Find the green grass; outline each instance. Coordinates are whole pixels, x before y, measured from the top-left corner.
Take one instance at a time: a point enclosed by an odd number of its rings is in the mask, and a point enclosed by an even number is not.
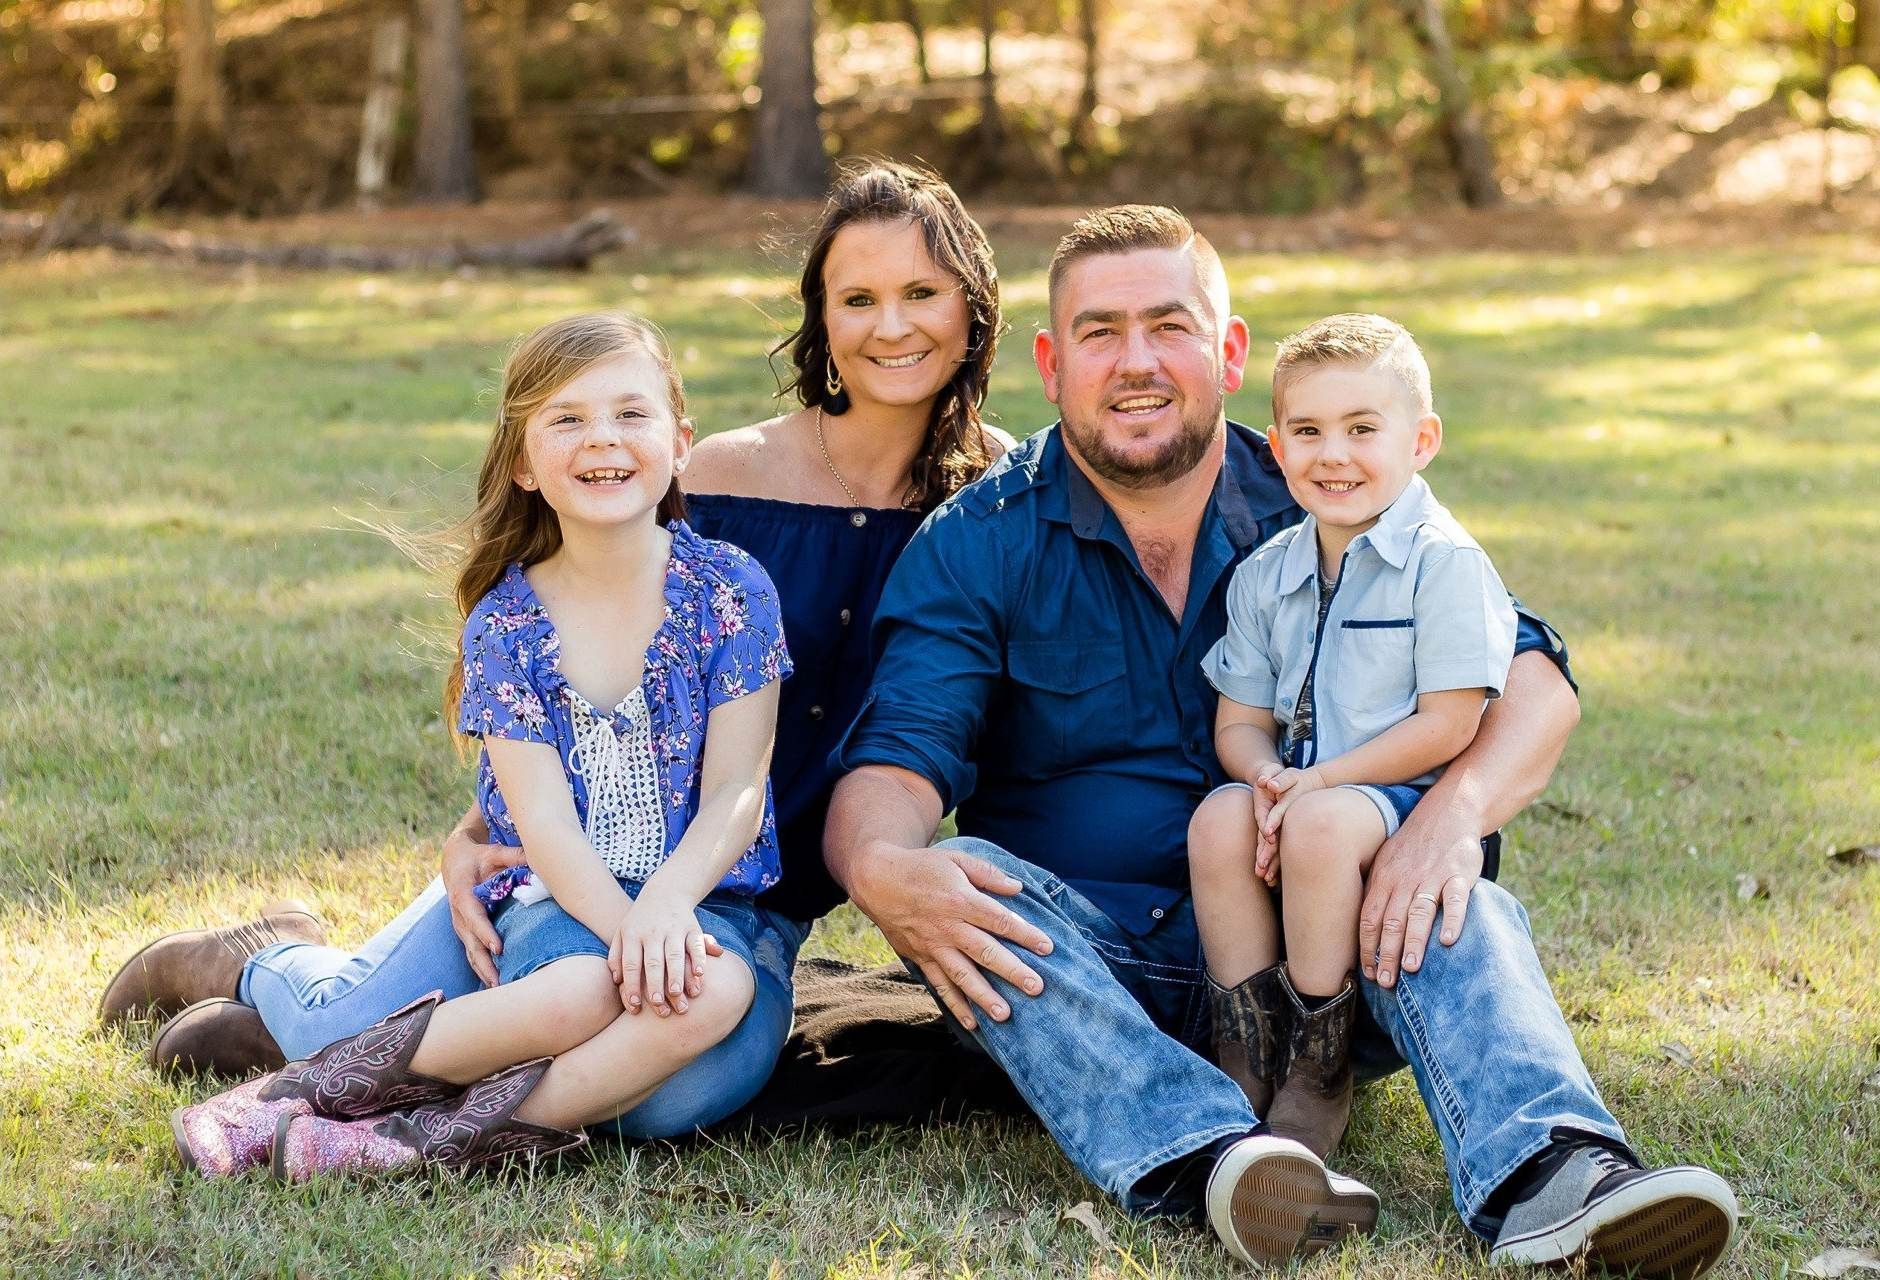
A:
[[[312,897],[345,941],[361,939],[420,887],[469,784],[439,730],[437,643],[450,621],[438,589],[354,517],[422,523],[459,511],[485,431],[491,374],[508,339],[532,324],[593,304],[640,306],[669,327],[706,430],[756,419],[771,403],[761,354],[790,310],[779,263],[665,256],[590,276],[364,277],[166,269],[97,255],[0,264],[0,967],[0,1266],[25,1274],[398,1275],[1220,1275],[1228,1262],[1204,1233],[1125,1221],[1030,1126],[985,1122],[950,1129],[611,1149],[580,1171],[291,1190],[184,1178],[172,1153],[166,1114],[202,1090],[158,1081],[141,1062],[148,1027],[122,1037],[93,1030],[92,1002],[122,956],[157,930],[241,916],[283,891]],[[1735,1182],[1749,1227],[1725,1275],[1778,1277],[1828,1246],[1880,1244],[1880,1041],[1880,872],[1838,869],[1825,853],[1880,834],[1880,254],[1844,240],[1729,251],[1546,255],[1235,257],[1233,289],[1261,343],[1329,310],[1375,307],[1409,322],[1430,350],[1450,439],[1430,479],[1495,556],[1505,578],[1570,636],[1586,717],[1548,800],[1513,826],[1505,880],[1530,906],[1541,952],[1601,1090],[1649,1157],[1701,1159]],[[1486,1259],[1449,1210],[1437,1144],[1405,1075],[1362,1093],[1343,1165],[1381,1190],[1385,1231],[1304,1269],[1311,1276],[1485,1276]],[[992,407],[1018,435],[1049,419],[1025,354],[1043,300],[1038,247],[1001,245],[1013,326]],[[879,959],[879,938],[848,911],[820,928],[811,951]],[[1061,1211],[1089,1198],[1114,1241],[1106,1245]],[[1265,422],[1263,369],[1233,411]],[[1767,897],[1739,898],[1738,875],[1756,876]]]

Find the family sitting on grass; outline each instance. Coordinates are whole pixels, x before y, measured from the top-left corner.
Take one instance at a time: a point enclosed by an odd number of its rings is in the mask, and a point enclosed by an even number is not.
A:
[[[1017,445],[979,419],[1002,321],[990,247],[949,186],[923,171],[879,162],[847,171],[833,191],[801,276],[802,320],[787,344],[798,410],[697,444],[671,354],[651,324],[621,312],[572,316],[529,334],[510,356],[455,588],[464,628],[445,703],[456,732],[480,740],[476,804],[445,845],[443,877],[356,955],[328,947],[316,916],[285,902],[251,925],[170,935],[131,957],[103,996],[105,1021],[172,1013],[152,1049],[158,1065],[265,1074],[175,1115],[182,1161],[210,1178],[267,1166],[284,1179],[539,1157],[611,1136],[675,1137],[730,1117],[763,1087],[791,1029],[794,958],[814,919],[848,897],[931,989],[958,1030],[1003,1069],[1075,1166],[1131,1213],[1204,1218],[1236,1258],[1271,1266],[1376,1228],[1376,1193],[1327,1167],[1360,1082],[1409,1065],[1441,1141],[1457,1211],[1499,1262],[1585,1260],[1625,1274],[1691,1278],[1724,1256],[1738,1219],[1731,1189],[1706,1169],[1643,1167],[1588,1076],[1535,955],[1523,907],[1496,883],[1500,827],[1541,791],[1579,714],[1562,642],[1508,595],[1487,556],[1420,478],[1443,442],[1424,357],[1403,327],[1374,314],[1327,317],[1279,343],[1266,436],[1224,418],[1252,345],[1213,247],[1173,209],[1122,205],[1081,218],[1057,246],[1034,360],[1060,421]],[[950,809],[961,835],[932,843]]]

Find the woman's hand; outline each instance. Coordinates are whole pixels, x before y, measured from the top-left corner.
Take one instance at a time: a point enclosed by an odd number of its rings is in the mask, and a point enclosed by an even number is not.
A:
[[[684,895],[661,890],[654,881],[649,881],[624,915],[610,942],[608,961],[611,975],[619,988],[623,1007],[630,1013],[639,1013],[648,1001],[661,1018],[688,1011],[690,1000],[702,992],[705,957],[723,954],[718,942],[699,927],[694,904]]]
[[[447,894],[454,930],[463,945],[469,965],[485,986],[495,986],[499,980],[493,957],[501,952],[501,942],[490,920],[488,908],[474,893],[477,886],[503,869],[522,865],[526,861],[522,848],[480,843],[462,822],[444,842],[441,859],[441,875]]]

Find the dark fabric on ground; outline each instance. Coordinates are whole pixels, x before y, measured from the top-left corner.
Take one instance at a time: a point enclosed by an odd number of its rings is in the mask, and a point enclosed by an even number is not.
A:
[[[810,1124],[820,1127],[856,1127],[873,1124],[921,1124],[950,1120],[979,1109],[1005,1115],[1031,1115],[1009,1080],[990,1058],[957,1039],[928,989],[897,964],[864,970],[830,959],[805,959],[798,963],[795,976],[796,1018],[775,1073],[752,1103],[724,1125],[774,1130]]]

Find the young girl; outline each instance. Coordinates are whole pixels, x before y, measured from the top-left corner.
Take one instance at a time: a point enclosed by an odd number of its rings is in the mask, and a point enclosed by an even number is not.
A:
[[[751,896],[777,882],[778,860],[767,779],[780,679],[789,672],[774,589],[760,566],[737,548],[700,538],[686,526],[676,478],[688,462],[692,433],[672,357],[657,330],[634,316],[603,312],[557,321],[524,339],[505,367],[497,432],[483,463],[457,599],[466,621],[445,701],[459,732],[481,739],[477,802],[496,840],[526,847],[531,865],[500,874],[480,890],[502,942],[498,986],[443,1003],[435,993],[302,1061],[175,1115],[173,1128],[184,1163],[211,1177],[267,1161],[286,1179],[346,1168],[390,1169],[425,1161],[462,1167],[507,1155],[537,1156],[582,1145],[581,1127],[619,1116],[736,1026],[752,1001],[756,920]]]

